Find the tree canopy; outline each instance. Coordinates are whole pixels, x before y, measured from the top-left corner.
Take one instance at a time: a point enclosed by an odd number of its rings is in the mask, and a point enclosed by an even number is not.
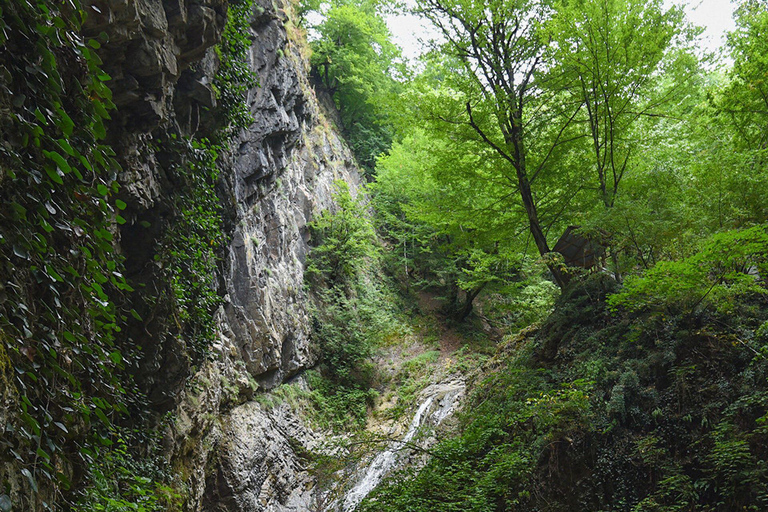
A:
[[[315,27],[318,37],[311,44],[312,50],[311,63],[314,74],[325,92],[332,97],[339,111],[343,130],[360,164],[372,173],[376,157],[390,146],[393,135],[388,118],[387,104],[389,95],[394,93],[397,85],[393,77],[397,73],[400,49],[391,42],[389,31],[382,16],[383,5],[370,0],[335,0],[324,13],[323,21]]]

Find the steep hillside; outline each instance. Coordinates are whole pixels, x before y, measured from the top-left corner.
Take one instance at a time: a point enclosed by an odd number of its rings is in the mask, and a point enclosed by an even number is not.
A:
[[[617,290],[615,281],[599,275],[566,291],[548,320],[508,340],[471,386],[472,391],[455,436],[436,447],[429,464],[422,472],[407,472],[391,479],[366,502],[362,510],[440,511],[509,510],[551,511],[762,510],[768,502],[768,476],[765,470],[768,403],[768,362],[765,355],[768,312],[763,295],[740,300],[728,315],[711,310],[683,311],[675,307],[641,313],[611,313],[605,305],[606,294]]]

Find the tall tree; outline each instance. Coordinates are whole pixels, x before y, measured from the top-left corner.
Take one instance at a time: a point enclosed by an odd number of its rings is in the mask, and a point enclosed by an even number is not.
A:
[[[743,148],[753,151],[763,151],[768,149],[768,0],[745,0],[737,9],[735,15],[737,29],[728,35],[728,44],[733,62],[733,66],[729,74],[730,82],[721,100],[720,105],[738,135],[736,143]]]
[[[739,173],[731,200],[739,209],[736,225],[741,225],[756,222],[765,222],[768,218],[768,209],[764,198],[768,191],[768,2],[764,0],[745,0],[736,10],[735,17],[737,28],[728,36],[728,46],[734,64],[728,74],[728,83],[716,99],[716,106],[719,112],[719,119],[732,131],[729,140],[732,151],[739,156]]]
[[[601,200],[605,207],[612,207],[635,146],[631,130],[636,121],[643,116],[660,115],[659,109],[673,96],[674,88],[659,86],[661,63],[674,39],[681,32],[684,15],[681,6],[664,9],[663,0],[561,0],[555,4],[555,14],[548,23],[554,74],[562,74],[570,86],[568,93],[583,104],[583,123],[587,129]],[[552,82],[558,86],[559,79]]]
[[[393,135],[387,112],[388,97],[398,85],[393,78],[399,71],[400,50],[391,40],[390,34],[382,15],[382,3],[369,0],[334,0],[324,14],[323,21],[315,27],[319,38],[312,42],[311,64],[314,74],[322,88],[331,95],[339,111],[343,130],[360,164],[370,173],[375,165],[375,158],[389,147]]]
[[[665,115],[664,108],[687,84],[683,74],[672,80],[667,79],[661,71],[666,57],[671,61],[682,60],[669,58],[676,38],[684,33],[684,14],[680,6],[665,8],[662,0],[558,0],[554,6],[554,14],[547,24],[549,39],[550,85],[559,88],[565,86],[564,92],[583,105],[577,122],[588,136],[589,148],[585,161],[591,161],[596,182],[589,189],[597,189],[599,201],[607,212],[598,212],[598,217],[606,218],[614,207],[622,180],[631,168],[631,157],[636,156],[641,136],[635,125],[644,117]],[[612,233],[617,236],[609,248],[615,274],[621,280],[618,252],[620,233]],[[685,52],[677,52],[680,57],[688,56]],[[681,66],[669,66],[678,71]]]
[[[421,285],[436,286],[444,291],[447,309],[456,320],[463,321],[472,310],[474,301],[482,291],[496,288],[504,282],[517,276],[522,256],[505,227],[515,223],[505,211],[507,205],[501,205],[494,211],[493,198],[497,192],[488,188],[494,185],[483,179],[483,158],[466,153],[466,148],[457,148],[423,130],[415,129],[401,141],[394,143],[388,154],[378,159],[377,180],[374,186],[373,204],[380,219],[380,226],[390,244],[398,248],[389,255],[407,276]],[[452,179],[446,180],[444,174],[451,174]],[[461,171],[471,169],[470,174]]]
[[[561,146],[569,141],[569,129],[581,106],[562,102],[559,94],[550,92],[540,81],[547,43],[541,28],[551,11],[549,4],[540,0],[423,0],[417,10],[438,28],[445,40],[441,51],[455,59],[463,78],[455,81],[453,100],[461,99],[463,110],[436,114],[449,124],[469,126],[473,134],[464,134],[470,139],[479,140],[501,160],[497,167],[498,175],[516,194],[524,209],[530,234],[539,253],[544,256],[550,253],[545,224],[540,217],[539,204],[547,199],[545,189],[536,186],[543,174],[552,171],[552,163]],[[568,277],[558,264],[550,258],[548,266],[560,287],[567,285]]]

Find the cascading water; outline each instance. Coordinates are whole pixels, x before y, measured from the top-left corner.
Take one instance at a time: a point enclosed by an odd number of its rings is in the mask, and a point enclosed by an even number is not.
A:
[[[413,440],[422,427],[428,425],[432,428],[436,427],[455,410],[458,400],[466,388],[462,381],[453,381],[445,384],[439,384],[428,387],[422,394],[424,399],[414,415],[405,434],[400,440],[394,441],[382,452],[377,455],[362,471],[362,476],[357,482],[344,496],[340,506],[334,508],[343,512],[352,512],[359,504],[403,458],[401,454]]]

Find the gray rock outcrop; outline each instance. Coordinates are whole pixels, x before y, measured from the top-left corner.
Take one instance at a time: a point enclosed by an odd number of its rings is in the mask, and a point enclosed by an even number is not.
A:
[[[333,191],[340,180],[356,191],[360,181],[351,153],[323,111],[308,80],[308,49],[302,31],[291,20],[294,5],[287,0],[255,0],[246,34],[251,43],[247,61],[258,83],[246,96],[254,120],[226,149],[201,140],[221,141],[223,87],[214,86],[222,55],[214,49],[226,27],[231,0],[83,0],[79,2],[23,3],[23,10],[62,10],[48,21],[56,25],[84,18],[82,33],[66,33],[74,48],[62,44],[61,75],[79,85],[80,77],[94,75],[110,89],[116,109],[109,109],[106,131],[98,122],[98,143],[88,138],[84,145],[99,144],[105,183],[116,180],[120,187],[90,184],[99,196],[66,190],[76,200],[102,205],[99,216],[114,208],[99,231],[100,250],[117,255],[104,264],[117,276],[126,278],[133,290],[104,276],[104,315],[85,310],[72,324],[108,324],[100,356],[91,354],[89,327],[77,331],[77,350],[87,354],[74,363],[66,351],[46,350],[65,379],[49,381],[13,366],[0,330],[0,425],[3,429],[0,502],[20,510],[45,510],[73,505],[90,484],[88,473],[99,465],[84,439],[114,433],[112,427],[148,431],[145,439],[163,438],[161,450],[173,472],[168,479],[185,511],[220,510],[260,511],[307,510],[315,499],[315,488],[305,453],[317,439],[287,407],[266,408],[254,401],[317,363],[318,355],[311,338],[310,298],[304,288],[304,268],[309,248],[311,219],[333,204]],[[56,436],[42,437],[40,423],[29,415],[32,433],[20,438],[14,424],[24,425],[20,403],[18,387],[37,386],[35,395],[46,401],[47,388],[61,381],[81,412],[73,418],[50,400],[37,411]],[[200,227],[197,219],[183,224],[200,188],[208,208],[222,213],[223,237],[218,226],[191,243],[210,275],[183,267],[188,259],[177,246],[192,239],[185,234]],[[90,276],[81,271],[71,290],[49,297],[51,315],[71,295],[91,295]],[[3,63],[0,125],[10,126],[10,74]],[[25,33],[16,30],[12,53],[41,58]],[[76,237],[57,237],[56,250],[65,255],[87,253]],[[223,300],[215,313],[216,335],[209,352],[207,305],[218,304],[211,292]],[[131,455],[157,462],[154,443],[128,447]],[[97,477],[114,485],[114,493],[126,491],[106,454],[109,470]],[[202,307],[185,309],[186,288],[203,289]],[[101,383],[117,396],[128,397],[119,407],[99,396]],[[32,463],[13,451],[19,442],[29,445]],[[16,355],[38,368],[34,347]],[[112,364],[103,373],[90,371],[108,357]],[[96,97],[81,87],[83,105]],[[48,317],[29,312],[36,322],[47,323]],[[20,260],[33,261],[14,246],[13,251]],[[15,94],[18,105],[36,98]],[[43,202],[30,192],[25,196],[40,207]],[[18,374],[29,375],[28,383],[12,380]],[[45,438],[54,456],[40,450]],[[53,215],[58,208],[47,202],[44,210]],[[6,300],[5,284],[0,283],[0,301]],[[34,479],[44,466],[47,479]]]
[[[255,402],[248,402],[236,408],[229,414],[218,447],[219,465],[209,478],[202,509],[211,512],[259,511],[270,512],[307,511],[316,509],[316,484],[312,475],[308,470],[309,457],[304,447],[315,447],[319,442],[316,434],[306,428],[289,406],[284,404],[273,408],[266,408]]]
[[[249,64],[259,84],[247,93],[254,123],[238,136],[229,154],[223,156],[218,191],[225,214],[228,240],[218,278],[225,303],[216,314],[218,329],[211,359],[193,369],[185,346],[171,334],[169,313],[161,310],[129,332],[134,338],[143,340],[144,352],[138,379],[158,412],[171,412],[174,419],[164,431],[164,446],[176,474],[188,491],[186,510],[232,510],[253,511],[304,510],[314,498],[306,461],[293,448],[311,441],[309,432],[285,406],[269,411],[252,401],[255,393],[263,393],[316,363],[318,356],[310,338],[309,300],[304,290],[303,272],[310,241],[309,224],[314,215],[331,206],[335,183],[340,180],[356,191],[360,179],[351,153],[323,111],[309,82],[306,43],[296,27],[286,28],[292,8],[288,3],[256,0],[249,29]],[[173,220],[168,200],[174,193],[171,168],[178,163],[172,149],[161,145],[173,133],[185,138],[206,133],[206,112],[216,107],[216,96],[211,85],[219,62],[211,47],[219,41],[226,19],[226,0],[88,0],[92,14],[85,29],[91,36],[104,32],[109,36],[100,51],[118,109],[111,122],[109,137],[121,163],[121,196],[128,205],[120,237],[131,282],[142,284],[147,296],[158,293],[162,275],[155,260],[153,247],[165,226]]]
[[[309,462],[294,450],[310,441],[310,433],[285,406],[269,411],[252,401],[253,395],[271,389],[315,363],[318,356],[310,338],[309,299],[304,289],[304,266],[309,247],[309,222],[318,212],[331,207],[335,183],[340,180],[355,190],[360,182],[351,152],[327,120],[308,81],[306,60],[301,56],[303,42],[291,39],[285,29],[285,11],[265,2],[257,6],[251,28],[251,68],[256,72],[259,86],[250,91],[248,99],[255,122],[238,138],[222,181],[221,190],[231,218],[231,240],[225,252],[222,278],[226,301],[218,314],[219,333],[214,348],[216,359],[205,364],[192,379],[176,411],[177,420],[166,435],[174,463],[191,492],[190,510],[270,511],[309,510],[308,505],[315,498],[312,480],[307,471]]]

